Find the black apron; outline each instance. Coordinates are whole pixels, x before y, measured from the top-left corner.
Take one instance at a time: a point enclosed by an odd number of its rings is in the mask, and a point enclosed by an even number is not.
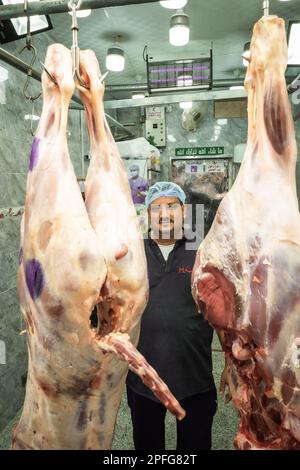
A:
[[[166,383],[175,397],[179,400],[198,393],[209,391],[215,387],[212,372],[212,361],[211,346],[213,334],[213,330],[198,311],[191,293],[191,275],[197,251],[186,249],[186,239],[177,241],[166,262],[157,244],[150,238],[145,240],[145,249],[147,261],[150,292],[148,304],[142,316],[140,337],[137,349],[142,353],[149,363]],[[127,385],[137,393],[157,401],[152,392],[144,385],[139,377],[130,371],[127,377]]]

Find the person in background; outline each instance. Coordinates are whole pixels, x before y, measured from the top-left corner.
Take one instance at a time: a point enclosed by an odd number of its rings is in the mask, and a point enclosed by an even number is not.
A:
[[[150,187],[146,200],[150,227],[149,236],[145,241],[145,249],[147,261],[150,293],[148,304],[142,316],[140,337],[138,345],[138,349],[163,379],[186,412],[186,417],[181,421],[177,421],[177,450],[206,450],[211,448],[211,434],[213,418],[217,408],[217,396],[212,371],[212,356],[211,347],[213,330],[198,311],[191,293],[191,276],[196,254],[195,249],[190,249],[183,231],[185,194],[179,186],[170,182],[159,182]],[[165,450],[165,422],[166,410],[136,375],[129,371],[127,378],[127,396],[131,414],[135,450],[151,450],[160,451]]]
[[[134,204],[143,204],[145,201],[146,192],[148,189],[148,181],[140,176],[139,175],[140,169],[138,165],[139,164],[132,163],[134,164],[131,164],[129,169],[130,173],[129,183],[130,185],[132,197]]]

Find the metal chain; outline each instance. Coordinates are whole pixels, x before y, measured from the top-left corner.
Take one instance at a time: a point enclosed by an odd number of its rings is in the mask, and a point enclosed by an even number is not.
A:
[[[77,11],[81,5],[82,1],[83,0],[69,0],[68,5],[70,11],[72,11],[73,7],[74,6]]]
[[[24,0],[24,11],[27,15],[27,28],[26,43],[19,53],[20,54],[26,49],[30,50],[32,53],[32,59],[27,72],[27,77],[23,90],[24,97],[28,100],[33,102],[33,101],[37,99],[41,96],[41,92],[34,96],[28,93],[28,89],[30,80],[32,76],[32,68],[36,60],[37,56],[37,52],[35,47],[33,46],[31,38],[30,17],[27,13],[28,9],[28,0]]]
[[[72,44],[71,48],[72,60],[73,78],[82,86],[87,89],[86,83],[81,79],[79,70],[80,68],[79,61],[80,63],[80,50],[78,44],[78,33],[79,29],[77,20],[76,11],[81,5],[81,0],[69,0],[68,6],[72,13],[72,23],[71,27],[72,35]]]

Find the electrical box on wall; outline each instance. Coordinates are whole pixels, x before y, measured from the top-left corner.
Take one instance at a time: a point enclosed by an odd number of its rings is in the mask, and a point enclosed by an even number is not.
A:
[[[166,147],[166,132],[165,113],[165,109],[163,105],[158,107],[154,106],[155,107],[146,107],[146,113],[145,138],[149,141],[151,145],[158,147]]]

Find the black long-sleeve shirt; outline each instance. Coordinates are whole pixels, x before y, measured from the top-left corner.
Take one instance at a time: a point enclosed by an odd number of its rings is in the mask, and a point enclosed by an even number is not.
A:
[[[177,241],[166,262],[157,243],[150,238],[144,241],[147,261],[150,290],[149,301],[142,316],[140,337],[138,345],[138,349],[166,383],[175,397],[179,400],[195,394],[208,391],[215,387],[212,372],[212,365],[211,346],[213,333],[212,329],[197,310],[191,291],[191,274],[197,251],[186,249],[186,239]],[[129,372],[127,378],[127,385],[137,393],[156,400],[153,394],[134,373]]]

